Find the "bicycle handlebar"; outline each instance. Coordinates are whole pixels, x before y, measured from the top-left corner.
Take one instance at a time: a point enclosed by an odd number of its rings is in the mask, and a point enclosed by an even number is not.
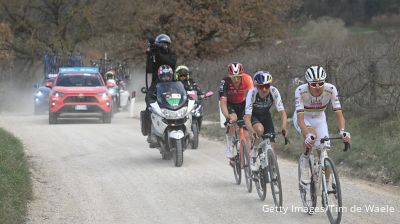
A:
[[[327,141],[332,140],[342,140],[342,137],[335,137],[331,138],[325,137],[323,139],[322,137],[320,141],[321,143],[322,144]],[[346,142],[344,142],[345,148],[342,150],[345,152],[349,150],[350,148],[351,150],[351,146],[350,143]]]
[[[224,125],[225,127],[228,123],[231,124],[236,124],[240,127],[244,127],[245,125],[245,124],[244,120],[238,120],[234,122],[230,123],[230,122],[228,119],[225,123],[224,121]]]
[[[265,139],[268,138],[271,140],[277,136],[278,135],[282,135],[283,137],[283,133],[281,132],[276,132],[274,133],[267,133],[262,135],[261,138]],[[284,137],[285,141],[285,145],[289,144],[290,142],[288,138],[286,137]],[[254,133],[255,138],[257,138],[256,134]]]

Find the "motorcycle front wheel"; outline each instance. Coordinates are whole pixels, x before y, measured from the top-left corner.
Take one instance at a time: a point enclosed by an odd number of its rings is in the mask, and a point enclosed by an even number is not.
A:
[[[182,140],[180,139],[175,139],[175,150],[173,152],[173,161],[175,166],[177,167],[181,167],[183,163],[183,149]]]
[[[198,148],[199,140],[199,127],[197,121],[194,120],[192,125],[193,139],[191,143],[191,147],[192,149],[196,149]]]

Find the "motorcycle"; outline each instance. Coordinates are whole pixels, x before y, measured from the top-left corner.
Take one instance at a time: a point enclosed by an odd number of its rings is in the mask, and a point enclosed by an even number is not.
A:
[[[118,87],[115,82],[115,80],[109,80],[106,82],[107,90],[108,88],[108,92],[112,97],[112,112],[113,114],[118,112],[119,103],[120,99],[120,91]]]
[[[164,82],[156,84],[157,94],[157,101],[150,104],[151,118],[151,131],[156,137],[159,144],[158,150],[159,149],[163,159],[169,159],[173,158],[174,165],[179,168],[183,163],[183,152],[189,143],[193,138],[193,133],[191,129],[192,119],[191,113],[194,108],[195,101],[187,97],[187,94],[182,83],[178,82]]]
[[[190,142],[192,150],[193,149],[197,149],[199,144],[199,136],[202,124],[203,112],[202,100],[211,97],[214,93],[211,91],[206,92],[206,94],[198,96],[198,92],[194,90],[190,90],[186,92],[191,99],[195,100],[195,106],[193,111],[192,112],[192,126],[193,138],[191,142]]]
[[[121,79],[118,83],[119,89],[119,106],[121,109],[122,110],[127,110],[130,103],[130,95],[128,91],[126,90],[126,86],[124,81],[122,80]]]

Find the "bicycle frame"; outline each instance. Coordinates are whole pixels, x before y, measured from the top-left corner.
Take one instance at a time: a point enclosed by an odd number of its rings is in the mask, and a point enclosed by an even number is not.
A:
[[[268,160],[266,159],[267,157],[268,149],[274,150],[273,149],[271,143],[271,138],[275,138],[276,136],[281,134],[281,132],[278,132],[274,133],[269,133],[262,135],[263,141],[261,142],[256,146],[254,145],[255,141],[255,139],[252,141],[250,149],[254,148],[255,149],[262,149],[262,154],[259,155],[262,155],[263,153],[263,158],[260,157],[260,162],[262,166],[262,168],[264,168],[268,167]],[[289,143],[289,141],[285,136],[285,145]],[[261,159],[263,159],[263,163],[262,161]]]
[[[246,138],[244,132],[244,127],[243,129],[244,123],[244,121],[243,120],[239,120],[231,124],[233,126],[228,126],[227,133],[229,132],[229,128],[233,127],[235,131],[234,134],[235,144],[240,143],[239,146],[239,158],[241,162],[241,169],[245,168],[244,167],[243,161],[245,161],[241,158],[243,158],[243,147],[242,143],[243,141],[246,145],[247,143]],[[248,154],[247,156],[249,157],[249,151],[246,153]],[[233,152],[233,154],[236,154],[236,152]],[[239,130],[239,134],[238,132]]]
[[[260,164],[263,169],[267,167],[268,167],[268,160],[266,159],[267,157],[268,149],[270,149],[272,150],[271,142],[269,138],[267,138],[260,142],[257,147],[254,147],[255,151],[257,148],[258,150],[261,149],[262,151],[261,153],[257,153],[259,154],[258,156],[260,160]]]
[[[324,188],[325,190],[327,189],[326,182],[325,169],[324,164],[325,158],[329,158],[327,151],[328,149],[323,146],[323,144],[321,144],[319,148],[320,152],[319,160],[318,161],[314,161],[314,156],[311,152],[310,155],[310,162],[313,168],[313,175],[315,175],[316,188],[316,192],[320,192],[321,183],[322,184],[324,184]],[[324,193],[328,193],[327,191]],[[323,181],[318,181],[321,180]]]

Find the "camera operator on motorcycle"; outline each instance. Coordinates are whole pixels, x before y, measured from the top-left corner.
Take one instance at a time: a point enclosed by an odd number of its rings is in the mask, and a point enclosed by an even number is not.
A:
[[[170,48],[171,40],[169,36],[165,34],[161,34],[156,37],[155,41],[149,39],[149,46],[146,52],[147,56],[146,67],[146,73],[152,73],[152,80],[150,88],[155,87],[159,80],[158,75],[158,70],[162,65],[166,65],[170,66],[173,71],[175,70],[177,58],[175,51]]]
[[[177,58],[176,54],[174,50],[170,48],[171,40],[169,36],[165,34],[160,34],[154,39],[148,39],[149,45],[146,51],[147,58],[146,63],[146,83],[147,81],[147,74],[150,73],[152,74],[152,79],[150,87],[147,90],[145,101],[146,103],[146,108],[144,114],[143,122],[150,122],[150,112],[148,109],[150,104],[148,100],[153,97],[151,92],[154,91],[156,86],[159,81],[158,70],[162,65],[169,65],[172,71],[175,69],[176,65]],[[149,128],[150,124],[149,123],[145,123],[144,126]],[[173,79],[173,73],[171,77]]]
[[[159,82],[169,82],[174,81],[173,78],[173,72],[172,68],[168,65],[161,65],[159,68],[157,73]],[[149,89],[146,96],[146,101],[149,105],[157,101],[157,90],[156,85],[152,85]],[[152,131],[150,129],[150,133],[148,136],[147,140],[150,145],[150,148],[154,148],[158,146],[158,143],[156,137]],[[147,122],[151,122],[150,116],[149,115],[149,121]]]

